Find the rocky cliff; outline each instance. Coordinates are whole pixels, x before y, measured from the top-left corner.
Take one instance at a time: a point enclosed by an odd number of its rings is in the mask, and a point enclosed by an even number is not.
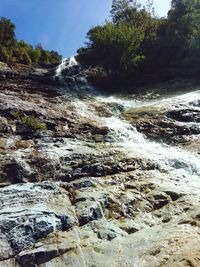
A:
[[[188,92],[189,84],[182,92],[170,93],[163,95],[147,93],[139,97],[134,96],[122,97],[103,95],[88,85],[84,78],[79,75],[81,69],[75,63],[67,67],[64,61],[61,70],[57,70],[57,78],[53,79],[47,70],[22,67],[13,70],[1,64],[0,79],[0,211],[0,266],[45,267],[56,266],[83,267],[119,266],[136,267],[167,267],[200,266],[200,145],[200,92],[197,87]],[[67,72],[67,76],[60,81],[62,68]]]

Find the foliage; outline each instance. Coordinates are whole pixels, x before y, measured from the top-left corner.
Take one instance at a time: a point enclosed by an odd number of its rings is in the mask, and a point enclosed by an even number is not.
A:
[[[92,28],[87,35],[88,41],[85,48],[79,48],[77,58],[82,64],[96,66],[102,68],[106,74],[101,77],[110,77],[110,81],[118,80],[119,87],[127,82],[132,85],[138,82],[148,82],[152,80],[160,81],[159,80],[172,78],[179,76],[197,77],[200,72],[200,0],[172,0],[170,10],[167,18],[160,18],[155,16],[152,1],[149,0],[147,6],[142,6],[133,0],[113,0],[111,15],[112,20],[103,25]]]
[[[32,130],[46,130],[46,124],[38,120],[38,119],[33,116],[24,116],[22,117],[21,118],[21,122],[26,125],[26,126]]]
[[[14,112],[10,113],[23,124],[31,130],[46,130],[47,128],[46,124],[43,122],[42,122],[34,116],[28,116],[23,114],[23,112],[19,111]]]
[[[9,19],[2,17],[0,20],[0,61],[13,64],[14,63],[20,63],[28,65],[32,64],[45,66],[52,65],[56,65],[60,62],[62,57],[56,52],[54,51],[48,51],[43,49],[41,45],[37,45],[35,49],[30,45],[23,41],[18,41],[16,40],[15,31],[15,26]]]
[[[106,23],[103,27],[97,27],[93,29],[88,33],[88,37],[90,40],[90,56],[93,61],[98,65],[104,68],[109,72],[112,72],[116,74],[120,74],[121,72],[126,71],[130,68],[134,68],[137,63],[143,59],[137,51],[141,42],[145,36],[140,33],[136,27],[130,25],[124,24],[114,25],[110,23]],[[97,49],[100,52],[96,53]],[[127,60],[130,58],[132,60]]]
[[[6,47],[12,47],[15,43],[15,26],[10,20],[3,17],[2,17],[0,21],[0,42],[1,46]]]
[[[172,0],[172,8],[169,13],[168,18],[168,33],[171,38],[171,40],[174,44],[175,48],[174,49],[175,53],[174,54],[176,61],[180,61],[180,64],[190,67],[186,64],[197,63],[200,67],[200,60],[195,61],[200,55],[200,0]]]

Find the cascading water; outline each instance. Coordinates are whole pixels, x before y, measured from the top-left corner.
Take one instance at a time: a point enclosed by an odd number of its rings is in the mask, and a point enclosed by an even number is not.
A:
[[[81,72],[82,69],[80,64],[79,64],[74,56],[71,56],[73,57],[63,59],[60,65],[56,68],[55,73],[55,77],[54,75],[55,80],[60,81],[63,86],[63,93],[66,93],[68,88],[70,93],[70,94],[76,97],[84,96],[84,95],[88,94],[92,95],[96,95],[97,93],[88,83],[86,78]]]
[[[110,131],[109,138],[106,145],[110,145],[124,148],[127,152],[127,154],[137,156],[144,159],[154,161],[159,167],[161,171],[168,172],[176,179],[177,176],[183,176],[191,175],[197,178],[200,174],[200,159],[198,154],[186,151],[182,149],[150,141],[142,134],[137,131],[137,129],[128,122],[120,118],[120,109],[125,110],[136,107],[141,106],[143,107],[151,105],[167,107],[173,102],[174,106],[182,104],[182,105],[197,104],[197,97],[200,97],[200,92],[195,92],[158,100],[150,101],[146,103],[141,101],[137,101],[133,99],[121,99],[115,96],[107,97],[101,95],[92,88],[93,94],[93,99],[87,96],[87,92],[83,92],[86,94],[84,99],[76,99],[74,103],[76,111],[78,112],[80,116],[93,120],[109,128]],[[65,59],[57,70],[56,75],[60,75],[65,67],[68,69],[73,68],[76,63],[74,59],[69,60]],[[112,112],[112,116],[100,116],[96,111],[94,103],[99,106],[107,107],[109,113]],[[110,110],[110,105],[118,105],[119,109],[114,111]],[[79,90],[84,89],[80,85]]]
[[[150,141],[142,134],[138,132],[136,128],[129,123],[119,118],[114,117],[104,119],[108,127],[109,127],[112,139],[115,143],[122,146],[126,148],[128,153],[138,155],[143,158],[152,160],[157,163],[160,167],[162,169],[169,172],[178,172],[184,174],[196,175],[200,175],[200,159],[198,155],[194,153],[188,152],[184,150],[166,145]]]
[[[136,128],[126,121],[123,120],[118,117],[114,116],[113,117],[104,119],[106,123],[110,130],[111,135],[114,142],[126,148],[129,154],[135,154],[139,155],[143,158],[152,160],[157,163],[160,167],[162,169],[169,172],[176,177],[176,174],[200,176],[200,156],[196,153],[189,152],[177,147],[173,147],[166,145],[150,141],[142,134],[138,132]],[[121,104],[126,109],[137,107],[153,106],[162,107],[166,108],[173,104],[178,109],[184,106],[188,109],[192,105],[198,105],[198,98],[200,98],[200,91],[195,91],[197,92],[192,92],[159,100],[150,101],[145,103],[140,101],[130,100],[131,99],[126,100],[113,97],[106,99],[100,96],[98,99],[106,103],[110,103],[109,102]],[[200,127],[200,123],[194,123],[193,124],[198,124],[198,127]]]
[[[147,143],[143,135],[138,132],[135,127],[134,127],[129,123],[118,118],[113,116],[113,117],[108,118],[104,118],[104,120],[106,124],[110,130],[110,134],[111,138],[114,142],[122,145],[123,146],[130,146],[130,144],[143,144],[143,145]]]
[[[69,58],[64,58],[59,66],[57,67],[55,77],[60,77],[62,76],[62,72],[67,69],[69,69],[73,67],[78,65],[78,64],[74,56],[73,56]]]

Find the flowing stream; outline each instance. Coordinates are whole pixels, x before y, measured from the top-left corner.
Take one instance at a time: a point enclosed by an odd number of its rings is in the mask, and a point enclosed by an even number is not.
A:
[[[140,101],[130,97],[122,98],[115,96],[103,96],[93,88],[86,84],[85,84],[78,89],[87,92],[84,98],[78,98],[78,94],[74,103],[77,113],[81,116],[88,119],[93,120],[100,124],[109,128],[109,140],[107,141],[107,145],[125,148],[124,149],[128,156],[136,156],[140,158],[153,161],[161,171],[169,174],[171,179],[184,178],[188,183],[188,176],[192,187],[200,189],[199,183],[200,171],[200,157],[198,153],[187,151],[181,148],[156,142],[150,141],[132,125],[127,121],[120,117],[122,111],[126,111],[131,108],[146,107],[153,106],[159,108],[169,108],[172,106],[177,109],[185,107],[195,106],[196,105],[199,110],[198,104],[200,100],[200,91],[193,92],[165,97],[156,100]],[[76,65],[75,57],[68,60],[64,60],[57,70],[56,75],[61,74],[62,70],[66,68],[70,68]],[[101,107],[101,106],[108,110],[111,115],[107,116],[103,114],[99,115],[95,108],[96,106]],[[199,128],[200,123],[194,122]],[[90,91],[90,95],[87,95],[89,87]]]

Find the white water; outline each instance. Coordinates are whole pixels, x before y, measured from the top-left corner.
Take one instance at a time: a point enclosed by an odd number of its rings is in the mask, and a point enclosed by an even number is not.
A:
[[[115,143],[122,146],[126,148],[126,149],[129,154],[138,155],[142,158],[155,161],[159,167],[165,171],[171,172],[171,174],[180,174],[184,175],[188,174],[193,175],[200,175],[200,157],[195,153],[189,152],[184,150],[180,148],[170,146],[155,142],[150,141],[142,134],[138,132],[136,128],[129,123],[117,117],[113,117],[104,119],[107,126],[109,127],[112,139]],[[200,91],[195,92],[170,99],[163,100],[164,104],[166,103],[177,103],[177,102],[186,104],[187,102],[191,102],[197,99],[198,96],[200,100]],[[130,106],[130,100],[126,101],[129,102],[124,104],[125,99],[120,103],[125,106]],[[135,101],[133,101],[133,108],[135,105]],[[116,99],[116,102],[119,103],[119,99]],[[111,101],[115,102],[114,97]]]
[[[147,160],[151,160],[157,164],[161,170],[166,172],[170,172],[172,176],[176,177],[178,175],[189,175],[200,176],[200,157],[195,153],[189,152],[184,150],[180,148],[170,146],[155,142],[150,141],[134,127],[128,122],[120,118],[115,114],[111,117],[99,117],[89,103],[85,101],[78,100],[76,103],[76,109],[81,116],[97,121],[100,125],[104,125],[108,127],[110,131],[110,143],[113,145],[120,146],[126,149],[129,156],[133,155]],[[119,98],[116,98],[112,97],[112,103],[122,104],[125,108],[130,107],[131,101],[128,99],[127,104],[125,100],[120,101]],[[179,99],[181,98],[186,99],[187,95],[177,98]],[[196,98],[196,94],[192,93],[195,100]],[[137,105],[133,100],[133,106]],[[193,100],[190,97],[189,101]],[[110,102],[107,99],[106,103]],[[98,96],[98,102],[100,99]],[[170,100],[166,100],[167,103]]]
[[[197,153],[193,153],[176,147],[169,146],[159,143],[150,141],[127,121],[123,120],[119,117],[120,111],[113,112],[113,116],[109,117],[100,116],[96,111],[95,106],[108,106],[114,104],[120,105],[125,110],[132,108],[153,106],[164,109],[170,110],[170,108],[177,109],[188,107],[196,103],[200,100],[200,91],[186,93],[181,95],[165,97],[165,98],[157,100],[152,100],[144,102],[131,99],[123,99],[114,96],[110,97],[107,97],[93,93],[93,99],[85,97],[85,99],[76,99],[74,106],[77,113],[81,116],[97,122],[97,124],[108,127],[110,131],[109,135],[110,139],[107,141],[107,145],[121,147],[126,150],[127,155],[140,157],[140,158],[153,161],[159,168],[163,172],[169,173],[175,179],[178,177],[185,177],[189,175],[193,177],[199,188],[200,182],[199,183],[200,172],[200,157]],[[58,67],[57,74],[61,73],[66,64],[66,60]],[[73,58],[71,60],[71,66],[76,63]],[[108,108],[110,113],[109,106]]]
[[[58,66],[56,70],[56,75],[54,76],[58,77],[62,76],[62,71],[66,69],[67,68],[68,68],[78,65],[78,64],[74,56],[73,56],[69,58],[64,58],[59,66]]]

